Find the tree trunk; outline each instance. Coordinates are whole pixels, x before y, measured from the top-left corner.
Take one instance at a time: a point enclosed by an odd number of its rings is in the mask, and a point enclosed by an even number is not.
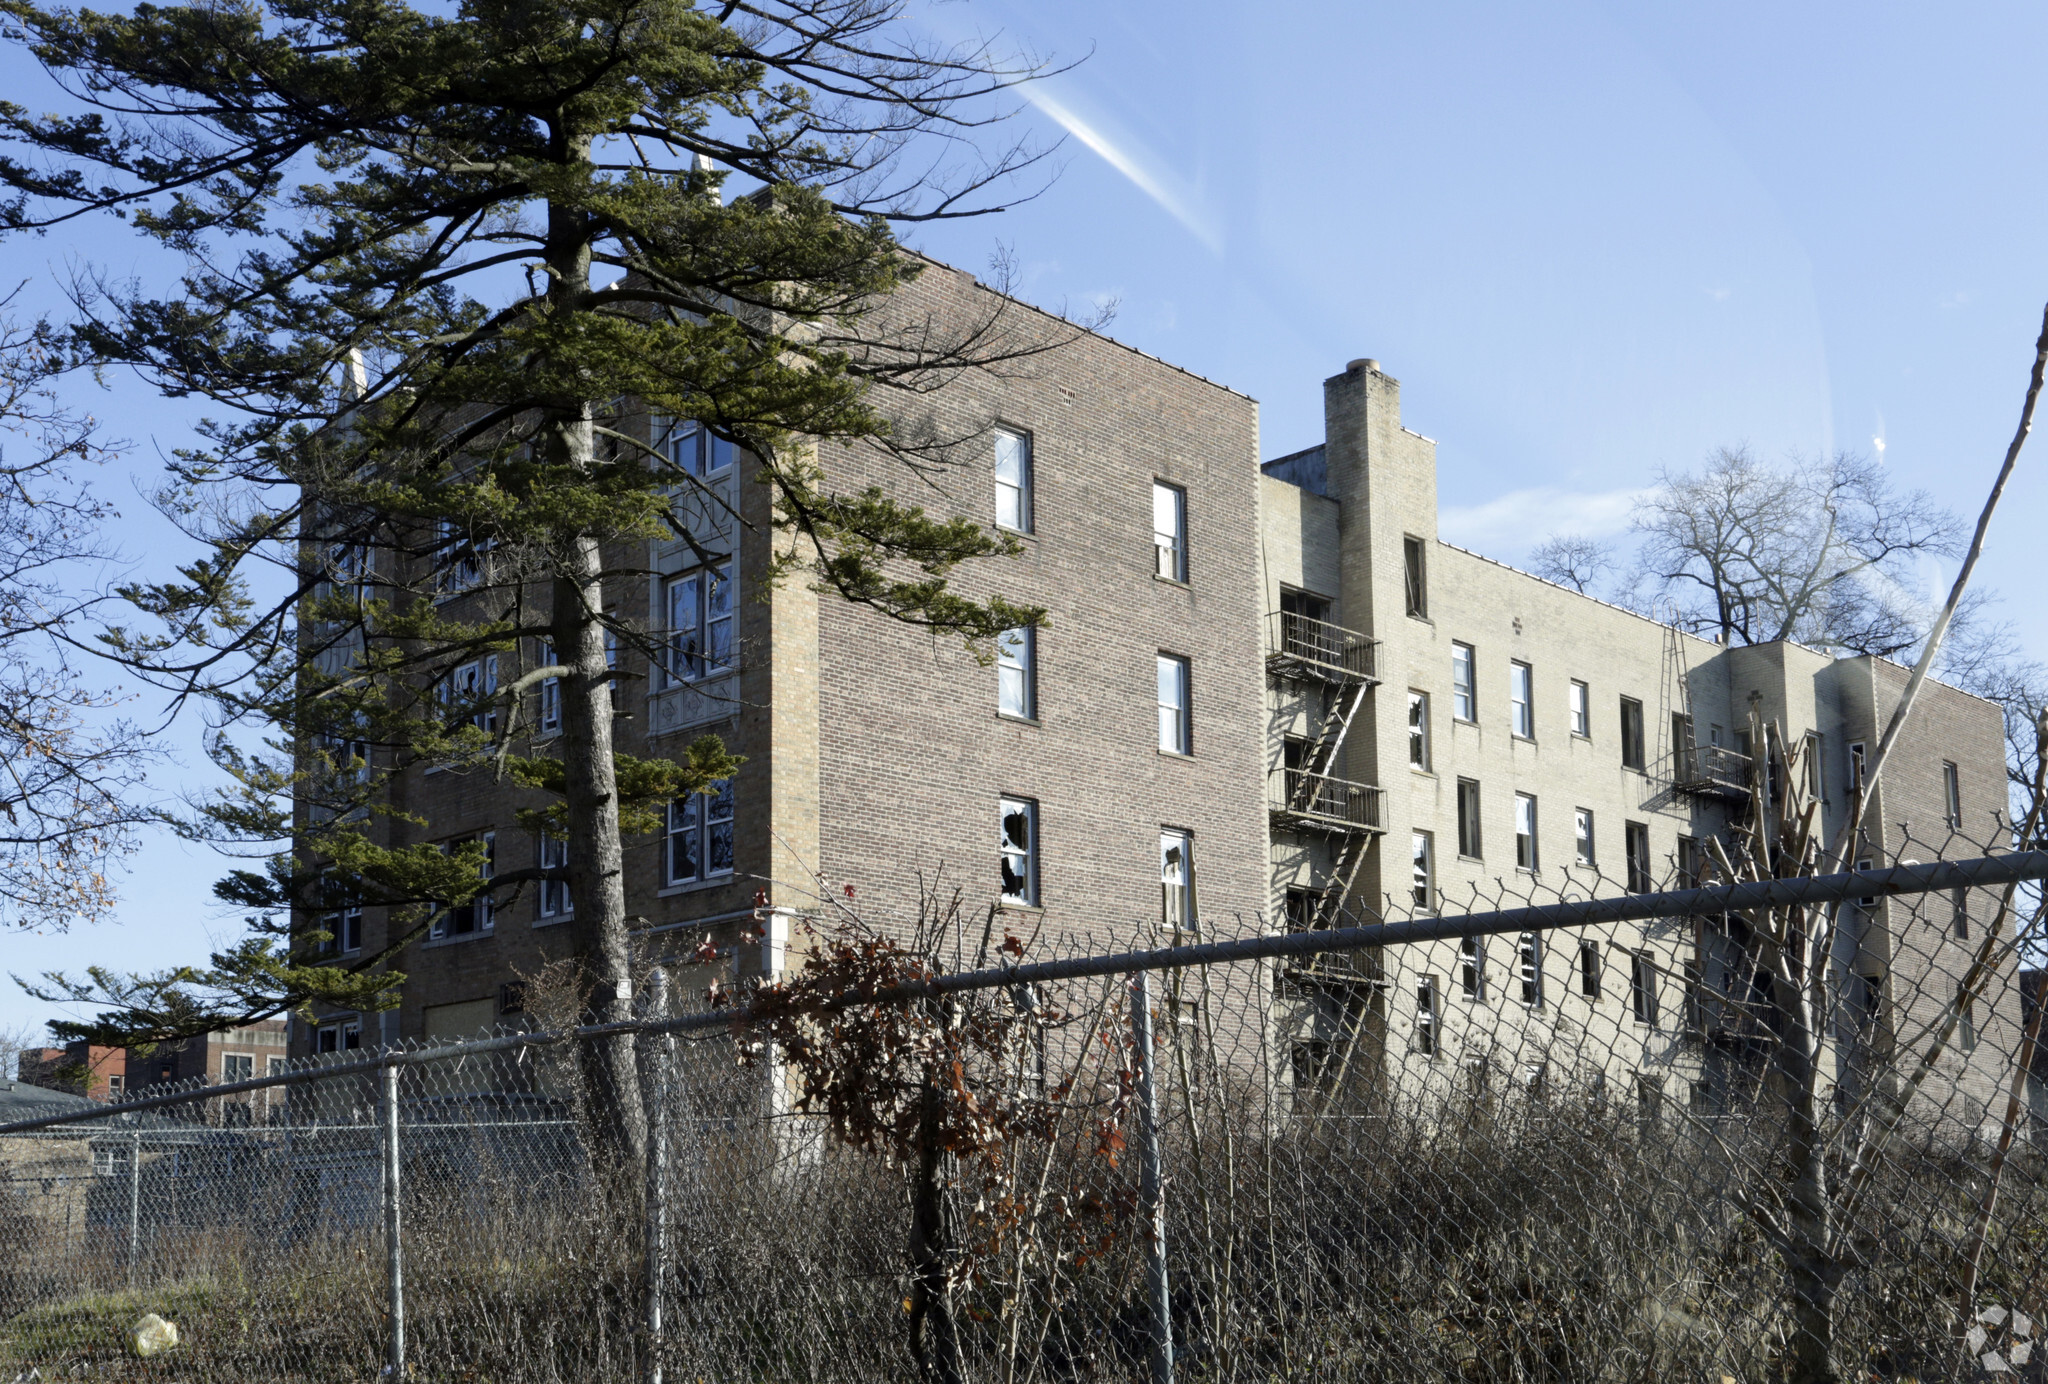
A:
[[[630,938],[626,922],[620,813],[613,748],[613,704],[603,622],[602,555],[597,538],[580,533],[563,535],[554,558],[558,565],[552,593],[551,625],[558,659],[575,671],[563,683],[562,753],[568,826],[567,857],[573,908],[571,925],[593,1019],[600,1024],[624,1023],[634,1017]],[[600,1159],[629,1176],[643,1166],[646,1126],[638,1088],[634,1035],[622,1033],[588,1041],[579,1056]],[[549,208],[549,298],[556,312],[573,312],[589,289],[591,258],[588,226],[579,210]],[[565,401],[545,432],[551,462],[588,473],[595,464],[594,435],[588,401]]]
[[[1774,1046],[1786,1111],[1785,1265],[1791,1302],[1792,1337],[1788,1344],[1789,1384],[1836,1384],[1840,1377],[1834,1357],[1834,1303],[1843,1272],[1833,1247],[1831,1206],[1819,1105],[1820,1054],[1826,1013],[1821,958],[1816,958],[1794,985],[1780,975],[1773,993],[1791,992],[1792,1003],[1780,1006],[1784,1037]]]
[[[913,1188],[909,1256],[913,1279],[908,1341],[922,1378],[936,1384],[961,1384],[963,1372],[955,1321],[952,1315],[946,1258],[945,1191],[942,1180],[945,1158],[941,1137],[942,1093],[935,1076],[928,1077],[922,1096],[917,1163]]]

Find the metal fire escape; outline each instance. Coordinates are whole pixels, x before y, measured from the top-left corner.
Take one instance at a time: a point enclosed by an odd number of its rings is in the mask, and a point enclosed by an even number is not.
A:
[[[1276,827],[1293,832],[1317,834],[1330,838],[1333,859],[1331,872],[1308,917],[1292,919],[1294,926],[1319,929],[1338,925],[1343,905],[1356,881],[1373,837],[1385,831],[1384,790],[1332,775],[1367,693],[1377,682],[1374,657],[1377,640],[1298,612],[1283,610],[1269,615],[1267,665],[1269,675],[1303,689],[1310,708],[1312,734],[1307,739],[1288,743],[1285,761],[1269,780],[1269,810]]]

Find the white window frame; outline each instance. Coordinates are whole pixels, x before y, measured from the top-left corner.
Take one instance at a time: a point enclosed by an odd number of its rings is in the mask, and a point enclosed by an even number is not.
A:
[[[1036,721],[1038,716],[1036,670],[1036,627],[1022,626],[1003,631],[996,639],[996,657],[998,692],[998,714],[1013,719]]]
[[[1962,824],[1962,812],[1959,768],[1955,762],[1942,761],[1942,770],[1945,822],[1952,829],[1959,829]]]
[[[1510,662],[1510,691],[1511,731],[1517,738],[1534,739],[1534,698],[1532,665],[1524,661],[1516,660]]]
[[[1603,996],[1604,962],[1600,944],[1596,941],[1581,941],[1579,948],[1579,976],[1581,997],[1591,1000],[1598,1000]]]
[[[1452,647],[1453,720],[1476,724],[1477,717],[1476,676],[1476,651],[1471,644],[1454,641]]]
[[[551,879],[544,877],[537,882],[537,916],[540,921],[552,922],[573,916],[573,898],[567,879]],[[536,838],[536,865],[541,870],[566,869],[568,861],[568,844],[566,839],[544,832]]]
[[[222,1058],[221,1084],[255,1079],[255,1058],[253,1054],[233,1053],[223,1053]]]
[[[436,940],[491,935],[495,926],[495,900],[486,890],[474,896],[469,903],[438,910],[429,928],[430,939]],[[479,867],[479,877],[486,882],[495,876],[495,831],[487,831],[477,835],[448,842],[442,848],[448,855],[472,841],[482,841],[486,855]],[[459,915],[467,913],[469,926],[457,929],[454,925]]]
[[[1866,743],[1862,741],[1853,741],[1848,745],[1848,790],[1852,795],[1863,787],[1866,768]]]
[[[1458,850],[1461,858],[1477,860],[1483,859],[1483,806],[1479,780],[1460,777],[1457,781],[1455,802],[1459,837]]]
[[[435,558],[439,597],[446,599],[484,586],[488,578],[487,560],[497,543],[491,538],[477,539],[452,520],[443,518],[436,523],[437,544]]]
[[[1643,703],[1639,698],[1621,696],[1618,701],[1622,767],[1641,772],[1647,771],[1647,730]]]
[[[1411,768],[1423,772],[1430,772],[1432,763],[1429,718],[1429,695],[1424,691],[1409,689],[1408,696],[1409,761]]]
[[[1161,652],[1157,656],[1158,706],[1158,747],[1161,752],[1183,756],[1192,755],[1191,700],[1191,662],[1187,657]]]
[[[363,906],[359,903],[349,903],[339,908],[326,911],[321,915],[320,929],[329,934],[329,940],[321,946],[321,953],[331,955],[351,955],[361,951],[362,944]]]
[[[1429,607],[1427,573],[1427,546],[1425,540],[1413,535],[1403,535],[1404,577],[1404,610],[1408,617],[1427,621]]]
[[[995,453],[994,466],[996,527],[1029,535],[1035,531],[1032,440],[1029,434],[1018,430],[1000,427],[994,430]]]
[[[670,688],[688,685],[729,671],[735,665],[735,608],[732,558],[668,577],[663,584],[663,621],[665,633],[663,685]],[[612,650],[608,646],[608,664],[612,663]]]
[[[1537,839],[1537,800],[1534,795],[1517,792],[1515,796],[1516,867],[1534,874],[1539,866]]]
[[[1568,702],[1571,734],[1581,739],[1591,739],[1590,705],[1590,689],[1586,682],[1574,679],[1569,682]]]
[[[1423,975],[1418,978],[1416,991],[1417,1009],[1415,1028],[1415,1050],[1424,1056],[1434,1058],[1441,1050],[1440,1031],[1441,990],[1436,975]]]
[[[1597,865],[1595,823],[1594,814],[1591,809],[1580,807],[1574,809],[1574,837],[1575,863],[1592,868]]]
[[[1518,937],[1517,960],[1521,1003],[1530,1008],[1541,1008],[1544,1003],[1543,965],[1544,951],[1542,933],[1534,931],[1525,931]]]
[[[563,721],[563,696],[561,678],[549,677],[542,680],[538,690],[537,733],[544,736],[561,732]],[[554,666],[558,661],[551,641],[539,640],[537,654],[539,667]]]
[[[999,798],[998,829],[1001,899],[1005,904],[1039,907],[1041,877],[1039,808],[1036,800],[1005,795]]]
[[[362,1047],[362,1024],[359,1016],[334,1016],[315,1025],[313,1036],[313,1048],[316,1055],[357,1050]]]
[[[1156,478],[1153,484],[1153,523],[1156,576],[1166,580],[1185,584],[1188,579],[1187,491],[1184,487]]]
[[[693,420],[677,420],[664,415],[653,415],[649,421],[655,448],[674,471],[700,479],[716,477],[730,470],[738,450],[735,444]]]
[[[498,714],[495,696],[498,686],[498,655],[492,654],[457,665],[440,685],[441,700],[452,716],[457,706],[470,708],[461,714],[471,725],[495,735],[498,725]]]
[[[1169,931],[1176,929],[1194,934],[1200,930],[1196,910],[1195,879],[1192,858],[1192,835],[1187,830],[1162,827],[1160,834],[1160,872],[1162,907],[1162,927]]]
[[[712,781],[717,790],[714,794],[694,793],[668,804],[663,843],[663,878],[665,887],[676,887],[724,878],[734,874],[736,853],[736,787],[732,777]],[[686,871],[678,853],[687,851],[693,854]],[[724,865],[712,864],[722,845]]]
[[[1411,831],[1411,902],[1416,909],[1429,910],[1434,909],[1435,897],[1434,849],[1433,834],[1427,831]]]
[[[1485,1003],[1487,991],[1486,938],[1482,936],[1460,938],[1459,973],[1462,997],[1473,1003]]]

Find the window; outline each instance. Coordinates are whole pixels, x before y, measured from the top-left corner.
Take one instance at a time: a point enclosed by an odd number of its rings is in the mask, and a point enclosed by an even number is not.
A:
[[[1571,735],[1590,739],[1590,695],[1588,686],[1585,682],[1574,680],[1569,683],[1569,710]]]
[[[1664,1081],[1661,1077],[1638,1074],[1636,1081],[1639,1125],[1646,1130],[1653,1129],[1661,1123]]]
[[[561,681],[559,677],[549,677],[541,681],[538,697],[538,730],[543,735],[559,733],[562,727],[563,709]],[[554,666],[557,661],[552,643],[544,640],[539,642],[537,653],[539,667]]]
[[[1857,992],[1856,997],[1859,1023],[1866,1028],[1873,1028],[1881,1016],[1883,992],[1883,976],[1879,974],[1865,974],[1857,977]]]
[[[1037,805],[1033,800],[1000,798],[999,811],[1001,838],[1001,889],[1003,901],[1034,906],[1039,902],[1039,875]]]
[[[1623,696],[1620,700],[1620,722],[1622,762],[1624,767],[1640,770],[1645,768],[1644,724],[1642,702]]]
[[[1423,539],[1406,535],[1403,541],[1404,557],[1406,613],[1409,617],[1427,619],[1426,550]]]
[[[1967,982],[1959,982],[1957,989],[1958,1041],[1961,1051],[1970,1052],[1976,1048],[1978,1041],[1978,1030],[1974,1010],[1974,999]]]
[[[1156,480],[1153,487],[1155,570],[1157,577],[1184,583],[1187,579],[1186,493],[1184,488]]]
[[[1157,659],[1158,703],[1158,748],[1164,752],[1184,755],[1191,754],[1190,679],[1188,659],[1161,653]]]
[[[551,878],[544,876],[538,885],[538,916],[544,920],[568,917],[572,911],[572,897],[568,879],[564,876]],[[543,871],[566,871],[568,864],[567,840],[544,833],[537,840],[537,867]]]
[[[1692,716],[1682,712],[1672,712],[1670,719],[1671,742],[1674,759],[1678,761],[1683,771],[1694,743]]]
[[[1294,588],[1283,586],[1280,593],[1280,609],[1282,614],[1293,619],[1283,621],[1283,627],[1291,627],[1299,620],[1326,622],[1330,619],[1332,602],[1328,598]]]
[[[442,595],[454,595],[477,588],[487,580],[487,557],[495,545],[491,538],[477,538],[455,521],[443,519],[437,522],[438,543],[435,559]]]
[[[1684,889],[1699,888],[1703,877],[1701,853],[1697,839],[1687,836],[1679,836],[1677,840],[1677,886]]]
[[[1432,908],[1434,895],[1433,852],[1433,835],[1427,831],[1414,831],[1411,837],[1411,859],[1412,865],[1411,900],[1416,909]]]
[[[1035,648],[1036,627],[1024,626],[1005,631],[997,638],[996,645],[999,714],[1029,720],[1036,719]]]
[[[1472,645],[1454,642],[1452,657],[1453,714],[1455,719],[1472,723],[1477,720],[1476,703],[1475,657]]]
[[[1951,891],[1952,925],[1953,933],[1958,939],[1967,940],[1969,935],[1968,892],[1967,887],[1957,887]]]
[[[266,1075],[270,1077],[277,1077],[286,1074],[289,1064],[287,1058],[277,1057],[269,1057],[266,1062]]]
[[[1636,1022],[1654,1028],[1657,1023],[1657,1002],[1656,969],[1651,955],[1644,951],[1633,951],[1631,955],[1631,969],[1630,988],[1632,1013]]]
[[[1025,434],[1005,429],[996,429],[995,440],[996,521],[999,527],[1022,533],[1033,533],[1033,486],[1031,441]]]
[[[1860,791],[1864,784],[1866,751],[1864,742],[1852,742],[1849,746],[1849,764],[1848,791],[1852,793]]]
[[[1516,793],[1515,799],[1516,864],[1518,868],[1534,872],[1538,867],[1536,832],[1537,810],[1536,798],[1528,794]]]
[[[1650,855],[1649,832],[1647,824],[1636,822],[1624,822],[1627,888],[1630,893],[1647,893],[1653,889]]]
[[[1823,784],[1821,771],[1822,739],[1818,733],[1808,732],[1803,740],[1803,784],[1808,800],[1816,802],[1822,799]]]
[[[1533,1008],[1543,1005],[1543,949],[1541,933],[1525,932],[1520,935],[1518,947],[1518,972],[1522,1004]]]
[[[666,884],[671,886],[687,884],[732,873],[734,866],[735,792],[732,778],[714,780],[712,793],[693,793],[668,805],[666,837]]]
[[[1423,976],[1417,981],[1417,1010],[1415,1030],[1415,1051],[1426,1056],[1434,1056],[1438,1050],[1438,993],[1436,976]]]
[[[494,699],[498,684],[498,656],[491,655],[459,665],[440,686],[440,695],[451,729],[458,721],[465,721],[488,733],[495,733],[498,725],[497,707]]]
[[[1198,930],[1195,909],[1191,837],[1188,832],[1171,828],[1160,831],[1160,874],[1162,897],[1162,926],[1169,931],[1194,932]]]
[[[321,1054],[358,1050],[361,1046],[361,1024],[358,1018],[328,1020],[319,1025],[315,1032],[315,1052]]]
[[[1294,1089],[1305,1092],[1328,1089],[1328,1083],[1335,1074],[1330,1059],[1330,1044],[1324,1040],[1307,1040],[1293,1043],[1290,1054]]]
[[[1510,664],[1510,698],[1512,734],[1525,739],[1534,739],[1533,702],[1533,674],[1530,664],[1517,661]]]
[[[1597,942],[1586,941],[1579,945],[1579,975],[1582,995],[1586,998],[1597,1000],[1602,995],[1603,964],[1600,946]]]
[[[494,926],[494,900],[487,887],[465,902],[445,908],[434,918],[429,935],[436,938],[490,933]],[[495,832],[487,832],[478,837],[449,843],[444,849],[450,855],[473,843],[480,843],[484,852],[478,868],[479,879],[488,883],[495,875]]]
[[[252,1054],[223,1054],[221,1078],[223,1084],[254,1079],[254,1058]]]
[[[1476,1002],[1484,1002],[1486,990],[1486,943],[1484,937],[1465,937],[1460,941],[1460,970],[1461,992],[1464,998]]]
[[[1312,931],[1316,922],[1318,895],[1314,890],[1298,887],[1288,887],[1285,892],[1283,907],[1288,932]]]
[[[1408,727],[1409,757],[1412,768],[1427,772],[1431,766],[1429,727],[1429,698],[1426,692],[1410,690],[1408,694]]]
[[[329,954],[336,953],[346,954],[360,951],[362,944],[363,909],[359,903],[347,903],[340,908],[324,913],[320,921],[320,930],[328,934],[328,940],[320,944],[320,952]]]
[[[136,1145],[131,1143],[96,1143],[92,1148],[93,1175],[101,1177],[127,1177],[130,1173]]]
[[[1575,861],[1580,865],[1591,866],[1596,865],[1594,826],[1594,814],[1590,809],[1576,808],[1574,814]]]
[[[674,420],[657,415],[650,420],[656,448],[676,472],[700,478],[715,476],[727,470],[733,463],[737,449],[731,441],[690,420]]]
[[[1878,900],[1875,895],[1860,897],[1856,902],[1866,915],[1873,915],[1878,905]],[[1856,869],[1860,872],[1866,872],[1874,869],[1874,860],[1866,858],[1856,861]]]
[[[497,1013],[503,1017],[525,1013],[526,982],[522,980],[500,982],[497,1001]]]
[[[1460,778],[1457,784],[1458,847],[1460,856],[1475,859],[1481,858],[1480,786],[1476,780]]]
[[[1942,773],[1946,824],[1954,830],[1962,826],[1962,810],[1958,766],[1952,762],[1943,762]]]
[[[733,564],[729,561],[667,580],[665,618],[667,633],[665,686],[677,686],[731,668],[733,660]]]

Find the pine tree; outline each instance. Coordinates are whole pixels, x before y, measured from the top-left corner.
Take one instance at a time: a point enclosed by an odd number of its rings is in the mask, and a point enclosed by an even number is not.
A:
[[[577,944],[597,1022],[631,1017],[631,975],[621,864],[624,836],[653,828],[660,806],[729,776],[736,761],[711,737],[678,762],[621,755],[612,744],[611,650],[665,653],[607,598],[643,576],[648,540],[675,532],[674,497],[700,482],[661,448],[661,420],[689,420],[753,457],[774,501],[779,580],[805,580],[895,618],[955,633],[977,647],[1041,612],[952,590],[956,564],[1017,549],[989,528],[830,481],[838,448],[877,448],[916,472],[942,466],[964,439],[895,427],[893,398],[933,390],[953,374],[1054,348],[1067,333],[1008,329],[1001,312],[945,330],[881,310],[920,270],[894,225],[977,212],[1039,156],[1021,145],[975,152],[1008,87],[1037,69],[911,37],[895,0],[699,6],[680,0],[472,0],[448,15],[381,0],[232,0],[103,14],[4,0],[9,30],[79,102],[79,114],[37,117],[5,103],[4,227],[45,231],[92,212],[120,216],[188,262],[174,291],[86,284],[75,350],[223,410],[172,463],[161,501],[205,547],[174,579],[129,589],[138,619],[105,635],[112,656],[179,694],[210,698],[225,722],[213,753],[237,785],[189,824],[195,836],[296,846],[219,890],[251,911],[252,934],[209,966],[146,977],[50,978],[60,992],[112,1006],[70,1032],[102,1041],[157,1042],[315,1002],[373,1008],[393,1001],[392,958],[440,912],[523,881],[516,871],[483,883],[481,849],[379,844],[389,777],[421,762],[507,775],[541,795],[523,824],[564,838]],[[388,906],[405,924],[380,954],[343,967],[280,919],[348,901]],[[621,1094],[610,1132],[623,1150],[640,1141],[628,1038],[596,1047],[596,1086]],[[558,701],[561,735],[536,748],[520,719],[542,687]],[[265,724],[261,749],[233,732]]]

